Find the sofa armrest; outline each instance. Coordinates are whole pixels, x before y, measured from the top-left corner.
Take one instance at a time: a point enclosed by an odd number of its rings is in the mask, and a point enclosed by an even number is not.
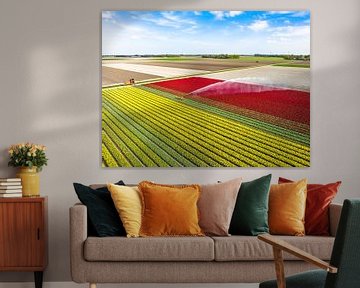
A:
[[[85,282],[86,276],[86,265],[85,260],[83,254],[83,246],[84,242],[87,238],[87,206],[80,204],[76,204],[69,209],[70,216],[70,260],[71,274],[73,281],[80,283]]]
[[[342,204],[339,204],[331,203],[329,208],[329,212],[330,230],[330,235],[334,237],[336,236],[336,234],[340,218],[342,208]]]

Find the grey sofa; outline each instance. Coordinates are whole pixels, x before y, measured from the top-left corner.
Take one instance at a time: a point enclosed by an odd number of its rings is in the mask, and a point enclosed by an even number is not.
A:
[[[255,237],[247,236],[213,237],[163,237],[141,238],[111,237],[88,237],[87,230],[87,207],[81,204],[77,204],[70,208],[70,233],[71,273],[73,281],[80,283],[90,283],[90,288],[95,288],[97,283],[251,283],[255,283],[274,278],[275,273],[271,246],[266,244]],[[286,236],[280,236],[286,241],[326,261],[330,259],[333,243],[342,206],[337,204],[331,204],[330,211],[331,237],[306,236],[302,237]],[[284,258],[286,262],[286,274],[292,274],[314,268],[309,264],[298,260],[290,255],[285,254]]]

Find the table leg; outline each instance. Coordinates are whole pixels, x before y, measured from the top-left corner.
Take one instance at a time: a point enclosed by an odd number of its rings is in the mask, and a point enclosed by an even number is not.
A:
[[[35,284],[35,288],[42,288],[43,280],[43,271],[36,271],[34,272]]]

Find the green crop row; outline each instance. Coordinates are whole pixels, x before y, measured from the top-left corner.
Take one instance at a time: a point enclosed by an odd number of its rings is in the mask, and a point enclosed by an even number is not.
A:
[[[135,166],[137,163],[137,159],[127,151],[127,149],[123,144],[122,146],[122,142],[118,142],[117,145],[113,142],[105,131],[106,127],[106,124],[103,124],[102,138],[102,142],[103,144],[107,149],[111,155],[114,160],[115,158],[116,164],[111,162],[111,164],[110,164],[105,161],[105,163],[109,167],[116,167],[120,165],[124,167],[128,167]],[[129,160],[134,159],[134,162]],[[112,134],[111,130],[110,133]],[[106,160],[106,158],[103,159]],[[125,156],[127,155],[128,157]]]
[[[285,146],[286,150],[285,149],[286,153],[279,150],[280,145],[284,146],[282,143],[274,143],[276,148],[268,147],[269,145],[269,138],[263,135],[262,136],[264,143],[260,143],[260,147],[262,144],[267,146],[265,151],[265,154],[267,149],[277,154],[281,154],[285,156],[285,162],[289,154],[289,150],[293,150],[290,148]],[[305,154],[309,154],[308,152],[299,150],[297,146],[293,152],[293,153],[299,157],[305,157],[305,162],[301,159],[294,159],[292,160],[299,161],[305,165],[308,157],[310,157]],[[259,146],[259,135],[255,135],[255,143],[253,139],[249,138],[249,135],[254,134],[253,131],[245,131],[247,132],[241,136],[247,137],[246,141],[253,141],[253,144]],[[156,104],[162,109],[162,113],[166,113],[166,110],[172,109],[172,106],[165,107],[161,107],[161,101],[157,99]],[[227,128],[225,136],[227,138],[232,134],[231,129],[234,128],[234,123],[230,123],[232,124],[225,128]],[[135,93],[137,94],[133,95],[134,99],[131,101],[141,101],[139,93]],[[193,124],[198,124],[202,122],[204,118],[199,118],[195,119]],[[239,135],[239,131],[235,131],[234,139],[240,141]],[[151,97],[147,94],[145,99],[148,101],[151,101]],[[224,131],[218,129],[218,122],[214,127],[215,130]],[[188,115],[187,119],[192,118],[190,117],[195,117],[194,112],[192,115]],[[203,123],[208,126],[212,124],[210,121]],[[133,93],[127,93],[128,96],[122,98],[124,99],[128,98]],[[172,116],[174,111],[173,110],[169,116]],[[142,103],[141,106],[144,109],[145,106]],[[117,94],[113,97],[118,97],[119,95]]]
[[[285,162],[278,161],[274,164],[274,159],[248,147],[241,145],[238,143],[228,143],[229,139],[218,133],[205,129],[200,125],[195,125],[186,120],[179,117],[174,114],[170,114],[164,110],[163,115],[156,115],[150,111],[142,112],[147,114],[147,118],[152,119],[156,118],[155,122],[158,126],[165,125],[168,121],[169,117],[171,117],[171,124],[172,130],[179,131],[183,131],[183,135],[188,138],[194,143],[198,143],[207,149],[232,162],[232,166],[269,166],[282,165],[287,166]],[[141,111],[147,110],[147,106],[140,104],[142,108],[136,108],[139,105],[134,101],[126,104],[125,102],[117,103],[119,107],[123,107],[120,109],[128,109],[126,113],[128,113],[129,109],[133,110],[137,109],[138,114],[141,114]],[[259,158],[256,154],[263,156]],[[226,165],[230,167],[230,164]]]
[[[119,127],[124,126],[128,131],[133,130],[133,137],[138,139],[135,142],[140,144],[138,146],[151,158],[153,159],[159,167],[179,167],[186,166],[190,167],[195,165],[159,139],[134,122],[130,118],[125,115],[119,118],[113,110],[110,104],[109,106],[105,100],[104,103],[104,122],[109,120],[117,126],[113,128],[115,132],[120,132]],[[148,147],[152,147],[150,151]]]
[[[173,130],[173,127],[166,124],[157,123],[156,118],[152,118],[151,121],[155,122],[158,129],[162,131],[165,135],[169,135],[171,140],[176,142],[176,143],[181,145],[183,148],[188,150],[191,154],[190,159],[194,156],[201,159],[206,166],[219,167],[227,166],[228,167],[235,167],[235,165],[225,159],[219,157],[214,153],[206,149],[199,144],[188,138],[187,135],[183,135],[177,131]],[[137,114],[128,114],[134,117]],[[121,105],[116,107],[119,111]],[[121,120],[120,116],[118,120]],[[147,121],[143,119],[146,122]],[[167,143],[169,142],[164,142]]]
[[[290,163],[293,166],[309,165],[305,160],[304,163],[297,163],[286,158],[285,162],[277,160],[279,156],[278,150],[277,152],[266,151],[266,148],[262,148],[266,154],[252,148],[246,151],[244,150],[245,146],[233,145],[234,143],[227,144],[226,140],[228,138],[226,134],[215,135],[215,131],[207,129],[211,127],[213,129],[217,128],[219,131],[218,123],[207,125],[205,123],[201,123],[206,126],[197,125],[193,122],[190,121],[201,121],[202,115],[196,119],[190,117],[194,117],[194,110],[186,113],[181,116],[175,115],[174,104],[182,104],[181,110],[186,110],[187,106],[180,103],[161,103],[160,99],[156,99],[155,104],[153,97],[164,98],[150,93],[143,95],[142,96],[139,89],[127,89],[133,87],[129,87],[125,89],[107,89],[103,92],[104,100],[109,99],[109,107],[114,107],[124,109],[125,105],[128,110],[124,111],[124,115],[132,116],[135,115],[142,115],[142,118],[138,118],[136,121],[137,125],[142,125],[145,123],[148,127],[143,127],[150,131],[149,128],[151,128],[153,134],[162,135],[162,141],[164,141],[164,136],[170,136],[168,135],[164,135],[162,130],[165,127],[173,138],[179,137],[188,138],[185,143],[194,149],[193,156],[201,155],[205,152],[214,152],[210,154],[212,159],[216,159],[221,166],[233,166],[234,164],[240,166],[273,166],[271,163],[278,166],[288,166],[284,163]],[[153,118],[158,118],[161,116],[163,121],[171,122],[170,126],[163,123],[157,123],[147,121]],[[172,131],[174,128],[174,117],[176,117],[176,129],[181,131]],[[137,101],[144,101],[144,99],[154,102],[142,103],[136,102]],[[239,155],[246,160],[242,162],[239,162],[238,155]],[[163,125],[162,129],[156,129],[156,125],[160,124]],[[219,166],[212,163],[206,163],[211,166]],[[140,105],[137,109],[134,101]],[[268,163],[265,157],[273,162]],[[199,166],[205,166],[198,163],[193,163]],[[224,143],[226,144],[225,153],[224,152]],[[225,157],[227,161],[223,161],[222,157]],[[181,132],[185,127],[187,130]],[[206,129],[199,129],[204,126]],[[239,138],[239,134],[236,134],[237,138]],[[179,145],[179,141],[177,141],[176,145]],[[155,113],[156,114],[145,114],[148,113]],[[124,101],[131,101],[125,103]],[[224,132],[222,128],[220,131]],[[175,143],[171,140],[173,145]],[[209,136],[209,131],[211,132]]]
[[[229,137],[233,134],[233,140],[238,142],[238,144],[243,145],[246,145],[241,147],[247,151],[251,150],[250,155],[256,153],[263,156],[261,157],[268,160],[273,158],[274,152],[279,156],[277,157],[285,162],[289,162],[289,158],[293,161],[291,164],[296,166],[297,162],[306,166],[307,160],[302,159],[303,154],[301,154],[296,150],[291,153],[295,155],[289,155],[289,150],[287,150],[287,153],[275,148],[271,147],[269,148],[266,144],[247,138],[245,142],[242,138],[239,138],[239,134],[229,133],[230,127],[226,131],[218,129],[218,123],[213,124],[209,121],[207,121],[202,118],[197,118],[191,123],[191,127],[204,126],[208,128],[206,132],[208,139],[211,135],[210,127],[212,128],[215,136],[222,139],[219,139],[219,144],[223,146],[227,143]],[[167,111],[163,111],[164,115],[169,112],[168,116],[176,117],[178,111],[174,110],[172,105],[171,107],[167,107]],[[185,122],[191,121],[191,117],[195,117],[196,113],[185,119],[182,119],[183,113],[180,113],[180,117],[181,125],[184,125],[184,121]],[[158,101],[154,102],[149,104],[154,107],[157,105]],[[273,152],[271,158],[267,158],[266,154],[270,153]],[[233,149],[234,145],[239,146],[234,143],[230,143],[230,148]],[[146,103],[139,103],[140,107],[145,107]],[[151,102],[150,96],[145,99]],[[281,166],[285,163],[275,163]],[[264,162],[263,165],[269,165],[269,163]],[[252,148],[256,145],[256,151]],[[212,137],[211,141],[215,141]],[[200,133],[203,131],[196,131]],[[252,165],[254,163],[248,163]],[[258,161],[258,158],[255,160]],[[223,135],[221,134],[226,133]]]
[[[182,99],[183,103],[193,107],[202,109],[226,118],[241,122],[257,129],[260,129],[268,133],[271,133],[275,135],[288,138],[290,140],[298,142],[301,144],[309,145],[309,137],[308,133],[303,133],[290,129],[294,124],[293,120],[289,128],[285,127],[281,127],[269,122],[265,122],[256,118],[252,118],[247,115],[242,115],[235,112],[222,109],[218,107],[218,102],[215,106],[216,101],[208,100],[204,103],[199,101],[205,101],[204,99],[200,99],[195,100],[192,98],[186,98]],[[173,100],[176,99],[176,96],[170,93],[150,87],[146,86],[139,86],[139,88],[152,93],[166,97]],[[209,106],[209,103],[214,104]]]
[[[117,167],[118,165],[118,164],[111,154],[103,142],[102,145],[102,157],[103,163],[104,163],[106,167]]]
[[[122,119],[129,119],[135,124],[141,125],[142,127],[148,131],[152,131],[155,136],[161,141],[163,142],[163,147],[166,145],[177,152],[173,153],[173,157],[179,160],[177,156],[181,155],[181,157],[185,158],[193,164],[188,166],[206,167],[215,164],[201,154],[199,153],[202,151],[194,150],[181,140],[177,137],[175,137],[166,130],[168,129],[162,129],[161,127],[157,126],[150,121],[153,119],[149,119],[141,117],[140,114],[129,113],[129,111],[122,112],[119,108],[123,106],[119,105],[114,105],[114,103],[104,99],[104,104],[109,103],[106,108],[113,114],[120,123],[122,123]],[[204,160],[200,159],[204,157]],[[201,158],[198,157],[199,154]]]
[[[269,152],[268,147],[263,148],[261,147],[262,143],[254,142],[256,149],[254,149],[248,141],[243,139],[237,135],[233,135],[234,141],[231,141],[231,135],[226,131],[218,129],[217,125],[210,122],[205,121],[201,118],[196,121],[191,123],[189,118],[194,117],[194,115],[189,116],[186,119],[178,116],[176,111],[169,111],[170,107],[168,107],[162,111],[163,116],[159,116],[165,121],[170,117],[172,117],[172,124],[176,126],[174,129],[179,130],[187,129],[186,133],[191,134],[198,138],[205,143],[207,142],[215,148],[218,148],[230,155],[241,155],[243,161],[250,165],[256,165],[253,161],[259,162],[263,165],[268,166],[272,166],[270,161],[274,162],[274,152],[268,157]],[[285,164],[291,161],[290,165],[298,165],[304,161],[293,156],[280,151],[276,151],[279,159],[274,164],[278,166],[288,166]],[[134,99],[129,100],[129,93],[127,97],[123,97],[123,101],[128,100],[132,102],[127,105],[131,105],[131,110],[138,109],[135,107],[140,107],[137,112],[141,114],[141,110],[147,110],[147,103],[136,102],[141,100],[137,99],[139,95],[134,96]],[[150,107],[154,110],[156,106],[156,103],[150,103]],[[234,164],[243,166],[245,163],[239,163],[235,160]],[[202,128],[205,124],[206,129],[198,129],[198,127]],[[118,104],[123,107],[124,102]],[[228,156],[229,161],[233,156]],[[148,115],[150,119],[154,115]],[[150,101],[149,97],[145,98]]]

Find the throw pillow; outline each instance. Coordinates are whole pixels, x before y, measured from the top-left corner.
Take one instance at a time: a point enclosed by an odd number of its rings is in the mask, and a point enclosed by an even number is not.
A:
[[[142,207],[140,193],[138,188],[136,187],[120,186],[112,184],[108,184],[108,188],[110,192],[115,205],[116,209],[125,228],[127,237],[139,237],[139,233],[141,224],[141,213]]]
[[[242,178],[238,178],[226,182],[206,185],[201,185],[201,194],[198,203],[200,218],[199,225],[206,235],[229,236],[229,230],[231,219],[234,209],[238,193],[242,182]]]
[[[191,185],[177,186],[156,184],[146,181],[144,181],[139,184],[143,206],[142,221],[140,232],[140,236],[172,236],[176,235],[181,236],[202,236],[203,234],[198,224],[199,219],[198,214],[197,202],[200,194],[200,187],[197,185]]]
[[[97,188],[99,189],[93,189],[87,186],[83,185],[79,183],[73,183],[74,188],[77,195],[79,199],[87,208],[88,222],[90,227],[95,235],[94,236],[104,237],[109,236],[126,236],[125,230],[122,224],[115,207],[109,191],[108,191],[107,187]],[[121,185],[125,185],[121,180],[116,184]]]
[[[329,207],[332,201],[336,195],[339,187],[342,181],[338,181],[338,182],[326,184],[307,184],[307,198],[306,202],[305,223],[305,233],[308,235],[329,236],[329,226],[330,228],[329,219]],[[285,178],[279,177],[278,183],[290,183],[294,181],[292,181]]]
[[[269,233],[268,220],[268,205],[270,184],[272,175],[270,174],[248,182],[243,182],[238,193],[235,206],[230,225],[229,233],[235,235],[250,235],[255,236],[262,233]]]
[[[304,222],[306,202],[306,192],[307,180],[305,179],[293,183],[275,184],[271,185],[269,197],[269,226],[271,235],[272,234],[303,236],[305,232]]]

